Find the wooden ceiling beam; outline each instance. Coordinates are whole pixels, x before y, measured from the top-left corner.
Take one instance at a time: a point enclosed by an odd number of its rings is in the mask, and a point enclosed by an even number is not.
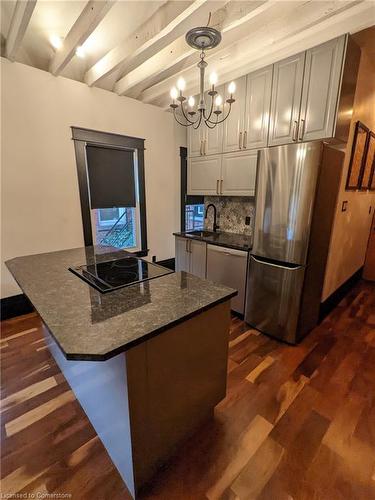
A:
[[[337,2],[295,2],[295,7],[286,19],[276,18],[272,23],[264,23],[259,19],[259,28],[243,39],[207,58],[209,65],[219,73],[220,81],[225,82],[243,75],[301,51],[305,50],[347,32],[354,32],[374,24],[374,15],[372,2]],[[186,95],[198,93],[197,74],[193,65],[146,89],[137,97],[144,102],[155,104],[164,107],[168,105],[169,91],[179,76],[183,76],[186,81]],[[253,21],[258,22],[258,18]]]
[[[89,0],[78,18],[65,38],[63,44],[62,48],[56,51],[50,63],[49,71],[56,76],[60,74],[73,57],[74,57],[77,47],[82,46],[83,44],[95,29],[113,5],[114,5],[115,1],[93,0]]]
[[[187,7],[185,2],[168,1],[157,10],[145,23],[120,45],[109,52],[85,73],[84,81],[90,86],[94,85],[120,68],[124,68],[128,72],[134,69],[153,56],[182,35],[189,29],[198,23],[206,23],[212,6],[223,5],[229,0],[211,2],[207,0],[193,0]]]
[[[5,52],[6,56],[9,60],[14,61],[17,52],[22,42],[28,25],[36,4],[36,0],[32,0],[24,1],[18,0],[15,7],[6,41]]]
[[[128,95],[133,96],[139,94],[139,86],[146,88],[156,82],[154,77],[158,77],[159,81],[177,72],[175,68],[180,68],[182,64],[188,66],[197,59],[196,51],[187,45],[184,37],[181,37],[157,54],[132,71],[124,75],[115,85],[114,90],[120,95]],[[220,47],[227,45],[229,40],[228,33],[232,30],[237,31],[240,26],[274,6],[276,1],[265,0],[257,1],[252,0],[239,2],[236,0],[232,0],[224,6],[213,13],[210,24],[223,33],[223,41]]]

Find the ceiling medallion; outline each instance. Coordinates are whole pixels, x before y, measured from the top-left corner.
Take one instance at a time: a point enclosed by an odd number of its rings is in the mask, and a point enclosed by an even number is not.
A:
[[[203,122],[208,128],[213,128],[227,119],[231,111],[231,107],[235,100],[233,96],[235,91],[235,83],[231,82],[228,87],[229,98],[225,100],[229,107],[224,117],[219,119],[223,111],[223,98],[215,89],[218,80],[217,73],[211,73],[210,78],[210,90],[207,92],[210,97],[210,104],[207,111],[204,93],[205,68],[209,65],[205,60],[205,51],[218,46],[221,41],[221,34],[218,30],[208,27],[197,27],[188,31],[185,37],[187,44],[193,48],[200,51],[200,60],[197,65],[200,72],[200,88],[199,103],[195,109],[195,99],[191,95],[188,99],[183,95],[186,85],[185,81],[181,76],[177,83],[177,87],[172,88],[170,94],[172,101],[170,105],[173,111],[176,121],[181,125],[188,127],[192,126],[196,130]],[[176,110],[179,106],[185,123],[181,121],[177,115]]]

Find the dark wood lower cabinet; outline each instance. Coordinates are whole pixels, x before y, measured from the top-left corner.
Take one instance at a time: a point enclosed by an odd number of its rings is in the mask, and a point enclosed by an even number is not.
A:
[[[163,500],[242,499],[280,500],[291,498],[298,500],[375,499],[375,284],[361,281],[323,321],[320,325],[297,346],[281,344],[251,329],[238,318],[232,318],[228,361],[227,396],[215,409],[214,415],[176,450],[174,456],[141,493],[142,498]],[[2,493],[67,493],[74,499],[131,499],[120,476],[45,345],[41,321],[36,313],[2,322],[1,355],[2,388],[1,397],[1,413]],[[148,440],[145,435],[144,446],[147,451]]]

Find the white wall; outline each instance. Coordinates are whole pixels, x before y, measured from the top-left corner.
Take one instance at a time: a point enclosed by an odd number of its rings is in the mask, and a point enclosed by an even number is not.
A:
[[[370,55],[362,51],[351,126],[351,131],[346,151],[340,189],[331,239],[322,298],[323,302],[349,278],[364,265],[373,212],[375,208],[375,193],[367,191],[346,191],[345,186],[349,164],[355,123],[360,120],[371,129],[375,131],[375,65]],[[340,211],[344,200],[348,201],[347,212]],[[370,214],[368,208],[372,207]]]
[[[21,292],[4,265],[5,260],[17,256],[83,246],[83,237],[74,149],[70,126],[75,126],[145,138],[145,163],[147,220],[149,256],[156,255],[158,260],[174,256],[174,240],[171,232],[179,229],[179,145],[186,145],[186,138],[175,128],[173,116],[156,107],[100,89],[88,87],[82,83],[60,77],[55,77],[48,73],[19,63],[12,63],[2,57],[1,62],[2,106],[2,145],[1,150],[2,188],[1,297],[10,296]]]

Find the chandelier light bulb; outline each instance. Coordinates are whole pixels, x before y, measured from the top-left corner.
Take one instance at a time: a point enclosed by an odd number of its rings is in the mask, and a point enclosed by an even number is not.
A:
[[[173,87],[170,92],[170,97],[173,99],[171,100],[176,100],[178,96],[178,92],[176,87]]]
[[[215,103],[217,107],[220,107],[221,106],[223,101],[221,95],[217,95],[215,99]]]
[[[188,103],[189,107],[193,108],[195,103],[195,100],[193,96],[190,96],[188,100]]]
[[[232,81],[229,85],[228,87],[228,91],[230,95],[234,94],[235,90],[236,90],[236,86],[235,82]]]
[[[210,74],[209,81],[212,86],[216,85],[218,81],[218,77],[217,73],[213,72]]]
[[[49,40],[52,46],[57,50],[61,49],[62,45],[63,45],[63,41],[62,41],[61,37],[58,36],[53,34],[53,35],[50,36]]]
[[[182,92],[184,91],[186,86],[186,82],[185,82],[184,78],[180,77],[177,82],[177,86],[178,90]]]
[[[75,53],[78,58],[84,58],[85,56],[85,51],[83,47],[82,46],[78,46]]]

